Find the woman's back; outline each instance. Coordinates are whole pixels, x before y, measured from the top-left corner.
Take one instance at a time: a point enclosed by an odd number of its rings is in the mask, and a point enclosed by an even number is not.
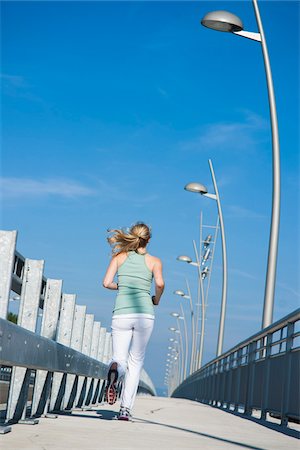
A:
[[[142,313],[154,315],[154,309],[150,294],[151,286],[153,275],[145,260],[146,254],[140,254],[134,251],[130,251],[125,255],[119,255],[119,264],[117,273],[118,279],[118,292],[115,303],[114,311],[114,315],[138,313]]]
[[[135,291],[136,293],[141,292],[146,292],[150,295],[151,284],[153,276],[151,270],[147,267],[145,259],[145,254],[140,254],[136,252],[132,251],[127,253],[127,257],[123,263],[119,266],[117,274],[118,278],[118,285],[119,293],[122,294],[126,292],[131,292],[131,290]]]

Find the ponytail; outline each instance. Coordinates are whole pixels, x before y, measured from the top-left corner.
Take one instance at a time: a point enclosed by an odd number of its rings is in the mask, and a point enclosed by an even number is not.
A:
[[[141,247],[146,247],[147,244],[151,236],[151,233],[149,228],[146,224],[142,223],[136,223],[127,231],[123,229],[116,229],[108,230],[112,235],[107,238],[108,243],[111,245],[113,254],[116,255],[123,252],[135,251]]]

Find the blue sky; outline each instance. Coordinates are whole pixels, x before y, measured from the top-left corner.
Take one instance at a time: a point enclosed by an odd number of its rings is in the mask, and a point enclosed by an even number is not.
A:
[[[2,2],[2,157],[1,161],[2,209],[2,229],[18,229],[18,250],[27,257],[45,260],[45,276],[64,279],[64,291],[78,294],[77,303],[88,305],[88,311],[109,328],[114,295],[102,288],[101,281],[111,253],[106,242],[106,228],[127,226],[139,220],[149,223],[154,231],[149,251],[163,259],[166,290],[157,312],[156,324],[144,366],[158,387],[162,386],[170,326],[176,324],[168,313],[179,310],[179,301],[173,294],[174,289],[183,289],[186,276],[196,297],[196,271],[176,261],[177,254],[193,254],[192,239],[198,239],[200,209],[206,224],[215,224],[216,204],[208,199],[183,191],[184,184],[198,180],[213,190],[207,159],[212,158],[222,201],[228,249],[228,302],[224,350],[257,331],[261,325],[270,218],[271,192],[271,142],[266,84],[260,44],[225,33],[218,33],[201,27],[199,20],[209,10],[226,9],[241,16],[246,30],[257,31],[251,2],[211,2]],[[272,67],[278,112],[281,147],[282,181],[282,204],[278,270],[274,316],[275,321],[299,306],[299,131],[299,2],[267,1],[260,4]],[[205,363],[215,356],[221,292],[221,245],[218,241],[209,299],[204,356]],[[189,314],[188,304],[184,303],[185,312]]]

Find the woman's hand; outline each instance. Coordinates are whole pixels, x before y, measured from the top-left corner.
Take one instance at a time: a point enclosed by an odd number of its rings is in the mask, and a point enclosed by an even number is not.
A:
[[[158,305],[159,303],[159,299],[158,302],[155,295],[153,295],[152,298],[152,302],[154,305]]]

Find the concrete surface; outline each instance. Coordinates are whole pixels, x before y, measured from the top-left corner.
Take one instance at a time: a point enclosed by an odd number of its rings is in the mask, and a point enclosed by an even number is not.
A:
[[[261,450],[295,450],[300,447],[299,442],[296,438],[227,412],[189,400],[157,397],[144,397],[140,396],[136,399],[133,422],[125,422],[114,420],[115,415],[119,408],[119,402],[112,406],[105,404],[88,411],[76,410],[69,415],[59,415],[58,419],[42,418],[38,425],[13,425],[12,432],[5,435],[0,435],[0,448],[8,450],[129,450],[137,449],[154,450],[158,449],[169,450],[179,449],[184,450],[194,449],[203,450],[209,449],[214,450],[248,449]],[[293,429],[288,433],[297,434]],[[270,427],[277,427],[273,423]]]

